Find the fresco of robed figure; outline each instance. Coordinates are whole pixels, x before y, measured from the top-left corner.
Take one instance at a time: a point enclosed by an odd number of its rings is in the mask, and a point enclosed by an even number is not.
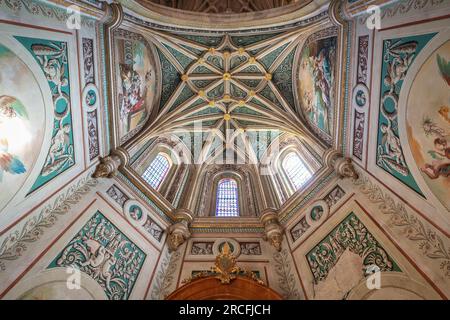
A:
[[[128,140],[138,128],[140,128],[148,119],[155,97],[156,89],[155,62],[152,52],[147,43],[135,40],[118,39],[118,54],[119,58],[118,69],[119,115],[119,135],[122,142]]]
[[[336,37],[332,37],[310,42],[304,47],[301,54],[299,70],[299,94],[301,105],[305,114],[310,122],[324,132],[330,134],[332,128],[331,119],[334,96],[333,86],[336,60]]]
[[[450,42],[449,40],[430,55],[420,69],[414,80],[409,93],[407,107],[407,132],[412,154],[421,174],[433,193],[449,211],[450,209],[450,199],[449,195],[450,185],[450,64]]]
[[[0,191],[0,211],[22,186],[32,169],[39,155],[44,138],[45,116],[45,106],[40,87],[33,73],[24,61],[9,48],[0,43]]]

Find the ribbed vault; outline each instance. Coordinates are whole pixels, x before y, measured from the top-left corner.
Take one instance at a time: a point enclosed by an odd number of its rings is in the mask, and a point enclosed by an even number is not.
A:
[[[158,113],[146,126],[139,136],[151,139],[157,136],[172,134],[178,136],[193,152],[194,162],[202,163],[212,156],[222,155],[226,151],[232,151],[238,156],[256,163],[272,141],[280,135],[286,133],[301,137],[307,141],[321,143],[308,129],[295,107],[294,96],[295,77],[293,68],[295,51],[305,35],[295,29],[284,32],[246,36],[238,36],[226,32],[219,36],[206,35],[198,36],[182,34],[174,34],[156,30],[148,30],[144,35],[157,49],[162,68],[162,92]]]

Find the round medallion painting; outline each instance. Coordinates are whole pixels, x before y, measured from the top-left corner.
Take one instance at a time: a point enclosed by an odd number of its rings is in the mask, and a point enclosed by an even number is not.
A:
[[[45,125],[45,106],[39,85],[32,72],[20,58],[6,46],[0,43],[0,191],[0,211],[12,199],[22,186],[30,173],[39,154],[43,141]]]
[[[450,41],[448,41],[431,54],[422,66],[414,79],[407,101],[407,132],[412,154],[421,174],[431,190],[447,209],[450,210],[450,199],[449,195],[450,185]]]

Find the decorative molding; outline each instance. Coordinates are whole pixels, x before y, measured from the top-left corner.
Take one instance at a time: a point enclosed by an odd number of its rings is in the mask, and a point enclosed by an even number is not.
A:
[[[98,132],[99,131],[98,124],[97,110],[93,110],[95,111],[87,112],[87,126],[88,140],[89,154],[89,158],[91,161],[99,155],[100,153],[99,143]]]
[[[329,208],[330,208],[336,204],[345,194],[345,191],[338,185],[336,185],[333,189],[333,190],[328,193],[323,199],[327,204]]]
[[[294,226],[290,231],[290,232],[292,239],[294,242],[307,232],[310,227],[310,226],[307,222],[305,217],[303,217],[299,222],[294,225]]]
[[[282,210],[280,216],[280,221],[283,225],[286,224],[293,215],[304,207],[307,202],[309,201],[316,195],[333,179],[337,176],[336,172],[332,171],[331,173],[326,175],[322,180],[318,182],[310,192],[301,199],[297,205],[289,210],[289,211],[285,213]]]
[[[94,43],[93,39],[87,38],[82,38],[83,59],[84,75],[84,84],[86,85],[91,84],[95,84],[95,74]]]
[[[372,203],[377,204],[381,213],[391,216],[390,217],[388,226],[401,229],[401,234],[408,239],[416,244],[417,248],[421,251],[424,256],[435,261],[439,261],[439,266],[442,271],[444,277],[450,278],[450,248],[445,244],[443,239],[430,228],[424,225],[416,216],[409,214],[402,203],[396,201],[387,193],[382,191],[381,187],[374,183],[368,178],[360,174],[360,178],[353,182],[368,199]]]
[[[262,255],[262,253],[261,246],[259,242],[241,242],[239,243],[240,247],[240,251],[241,255]]]
[[[53,203],[47,205],[41,210],[39,214],[34,216],[26,222],[20,230],[14,231],[7,235],[1,243],[0,250],[0,272],[6,269],[4,261],[15,260],[19,258],[27,249],[27,244],[38,241],[45,231],[45,230],[54,226],[59,216],[66,214],[70,210],[72,206],[79,202],[93,187],[97,185],[97,179],[92,179],[89,175],[79,180],[75,185],[70,187],[56,198]]]
[[[232,281],[238,277],[245,277],[250,279],[258,283],[258,284],[265,285],[263,281],[259,278],[259,274],[240,267],[236,265],[236,256],[232,253],[228,242],[225,242],[222,247],[215,259],[215,265],[211,267],[210,271],[200,271],[192,275],[188,278],[182,281],[182,284],[186,284],[199,279],[205,278],[212,277],[219,280],[223,285],[229,285]]]
[[[182,255],[181,251],[177,251],[170,253],[166,250],[166,255],[162,261],[160,269],[157,273],[150,297],[153,300],[161,300],[165,299],[168,294],[174,280],[178,263]]]
[[[291,28],[300,27],[306,27],[327,17],[328,15],[327,9],[311,17],[293,23],[287,24],[278,25],[267,27],[254,28],[246,29],[233,29],[227,30],[231,32],[238,34],[251,34],[257,32],[284,31]],[[190,28],[192,27],[185,28],[174,26],[167,25],[153,22],[153,20],[143,19],[131,14],[125,13],[125,20],[126,20],[149,29],[162,30],[172,32],[181,32],[200,33],[204,33],[206,30]],[[221,35],[223,34],[223,30],[218,30],[208,29],[208,32],[212,34]],[[198,21],[195,22],[198,24]]]
[[[195,255],[213,255],[213,248],[214,242],[207,242],[203,241],[201,242],[193,242],[190,252],[190,254]]]
[[[0,7],[5,8],[17,15],[22,11],[24,11],[33,16],[40,16],[58,21],[58,22],[66,24],[66,22],[69,18],[71,14],[68,11],[58,7],[44,3],[40,1],[30,0],[0,0]],[[96,21],[92,19],[81,16],[81,26],[83,27],[94,28]]]
[[[129,200],[129,197],[118,187],[114,184],[105,192],[111,197],[111,198],[123,208],[124,205],[127,200]]]
[[[381,20],[386,19],[393,18],[399,15],[404,16],[411,11],[416,11],[423,10],[430,7],[436,7],[442,4],[448,0],[403,0],[401,1],[393,2],[392,5],[387,6],[382,9],[381,16]],[[359,24],[366,24],[367,19],[371,15],[364,15],[359,18]]]
[[[367,85],[368,68],[369,48],[369,38],[368,34],[363,36],[358,37],[358,59],[357,63],[358,67],[357,68],[357,82],[360,83]]]
[[[123,206],[123,212],[125,216],[131,224],[142,230],[150,235],[160,243],[164,233],[163,228],[156,222],[152,218],[150,213],[139,201],[132,199],[125,202]]]
[[[352,151],[354,156],[361,160],[363,155],[364,137],[365,117],[365,113],[361,113],[355,110],[354,116],[353,145],[353,149]]]
[[[284,298],[288,300],[299,300],[301,297],[296,285],[295,276],[292,270],[291,263],[287,249],[284,249],[279,252],[276,252],[273,257],[275,264],[274,262],[275,271],[278,276],[278,283],[281,291]]]

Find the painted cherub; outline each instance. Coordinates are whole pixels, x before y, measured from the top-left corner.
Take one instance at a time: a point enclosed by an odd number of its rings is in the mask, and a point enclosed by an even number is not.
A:
[[[450,148],[447,144],[447,140],[444,138],[436,138],[434,141],[434,146],[435,150],[427,151],[433,159],[432,164],[426,163],[420,170],[425,173],[430,179],[436,179],[440,177],[440,176],[444,177],[448,177],[450,174],[450,161],[447,160],[450,159]]]
[[[26,172],[26,169],[23,163],[19,158],[19,157],[9,152],[9,143],[8,138],[0,134],[0,182],[2,181],[4,172],[7,172],[11,174],[20,174]],[[4,123],[14,118],[28,119],[28,115],[22,103],[14,97],[5,95],[0,95],[0,126]]]

